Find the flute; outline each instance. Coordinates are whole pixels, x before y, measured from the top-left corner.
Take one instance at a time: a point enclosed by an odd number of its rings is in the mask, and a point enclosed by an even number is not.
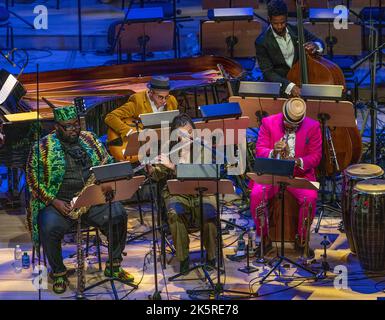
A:
[[[179,151],[192,143],[193,141],[191,138],[188,142],[184,143],[180,146],[176,148],[165,154],[165,156],[169,156],[174,153],[178,151]],[[159,156],[158,154],[156,157],[155,157],[147,163],[144,163],[135,168],[133,171],[134,174],[143,169],[148,165],[151,164],[152,161],[156,159],[155,158]]]

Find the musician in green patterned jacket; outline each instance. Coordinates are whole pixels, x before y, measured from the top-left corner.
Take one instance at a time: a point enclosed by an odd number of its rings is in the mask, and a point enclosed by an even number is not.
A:
[[[188,270],[190,261],[189,256],[189,229],[200,227],[200,222],[199,197],[191,195],[171,195],[166,184],[167,180],[176,178],[176,168],[175,164],[171,162],[170,157],[162,154],[158,158],[160,163],[149,168],[153,179],[163,185],[162,197],[164,200],[167,213],[168,222],[173,241],[176,251],[176,256],[180,264],[180,272],[185,274]],[[204,196],[203,199],[203,243],[206,250],[206,262],[213,267],[215,266],[215,257],[216,239],[217,233],[215,221],[216,213],[216,201],[215,196]],[[195,126],[190,117],[186,114],[182,114],[175,117],[171,125],[171,132],[178,129],[190,136]],[[180,163],[191,163],[191,158],[189,159],[182,159]]]
[[[93,133],[80,130],[80,124],[76,107],[71,106],[54,108],[55,131],[42,138],[39,143],[33,146],[27,161],[26,177],[31,196],[29,211],[30,215],[33,240],[36,246],[41,242],[51,268],[53,279],[53,291],[58,294],[65,292],[68,282],[66,275],[66,268],[63,263],[61,243],[65,233],[74,228],[76,221],[68,217],[71,207],[70,202],[77,193],[82,190],[90,175],[90,168],[101,164],[105,158],[105,163],[112,163],[113,159]],[[112,212],[114,233],[112,237],[113,257],[113,275],[127,281],[133,281],[133,277],[121,268],[122,254],[125,247],[127,228],[127,215],[121,203],[115,201]],[[97,227],[108,237],[108,205],[99,205],[91,207],[87,213],[82,216],[82,221],[91,226]],[[105,271],[106,276],[110,274],[107,263]]]

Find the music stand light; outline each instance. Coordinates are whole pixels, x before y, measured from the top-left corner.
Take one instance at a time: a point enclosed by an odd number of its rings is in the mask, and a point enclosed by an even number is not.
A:
[[[279,98],[280,96],[281,89],[282,85],[281,83],[267,82],[259,82],[245,81],[241,81],[238,93],[240,97],[264,97]]]
[[[341,100],[344,87],[341,85],[332,85],[312,84],[303,84],[301,88],[301,96],[305,99],[309,99],[330,100]]]
[[[347,9],[344,15],[342,15],[339,12],[335,13],[333,8],[309,8],[309,21],[312,22],[329,22],[333,23],[338,15],[339,20],[341,17],[344,21],[348,21],[349,15]]]
[[[127,18],[128,22],[144,22],[161,21],[164,19],[164,15],[163,8],[161,7],[150,7],[148,8],[131,8],[127,14]]]
[[[219,8],[209,9],[208,12],[208,19],[216,21],[226,21],[247,20],[252,20],[254,15],[253,8],[249,7],[245,8]]]
[[[211,180],[216,180],[219,175],[220,175],[220,171],[218,171],[218,166],[215,164],[202,164],[198,165],[184,164],[178,164],[176,167],[176,173],[179,180],[194,180],[198,179]]]
[[[200,106],[199,109],[201,113],[203,120],[205,121],[217,119],[233,118],[237,118],[241,117],[242,113],[239,103],[233,102],[228,103],[216,104],[215,104]]]

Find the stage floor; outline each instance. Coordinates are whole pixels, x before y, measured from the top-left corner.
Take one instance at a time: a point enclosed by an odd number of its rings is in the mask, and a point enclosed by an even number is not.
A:
[[[315,281],[304,272],[299,272],[291,267],[282,269],[282,282],[274,275],[270,276],[265,284],[260,285],[258,280],[269,271],[271,267],[258,265],[258,272],[249,275],[239,272],[238,268],[244,267],[247,261],[234,262],[225,257],[225,273],[220,280],[225,282],[225,288],[246,292],[258,292],[259,296],[252,299],[287,300],[364,299],[372,300],[385,299],[385,276],[370,274],[365,274],[362,270],[356,257],[350,253],[345,234],[338,231],[339,218],[327,217],[323,219],[319,234],[312,233],[311,239],[312,247],[316,249],[316,262],[311,267],[316,271],[320,269],[321,242],[325,234],[331,243],[327,251],[328,259],[332,272],[328,272],[327,277],[321,280]],[[1,210],[0,215],[0,299],[22,299],[35,300],[39,299],[38,291],[33,287],[36,280],[31,267],[16,273],[13,267],[13,249],[17,243],[31,255],[31,245],[24,223],[24,214],[17,210]],[[138,240],[125,246],[127,254],[123,262],[124,267],[135,276],[135,281],[140,283],[138,289],[126,296],[132,289],[118,284],[119,298],[124,299],[147,299],[154,291],[154,280],[152,255],[145,255],[151,251],[151,236],[144,239]],[[175,258],[168,254],[169,263],[163,272],[158,263],[158,284],[163,300],[191,299],[186,293],[186,289],[200,289],[207,288],[206,284],[198,278],[196,271],[184,277],[183,281],[171,282],[167,279],[178,271],[178,264]],[[135,207],[127,207],[129,214],[128,230],[130,235],[139,233],[149,229],[151,218],[149,208],[145,207],[145,223],[142,227],[139,222],[137,211]],[[51,292],[52,283],[48,280],[48,289],[41,290],[41,300],[64,300],[73,299],[76,288],[76,276],[73,271],[70,277],[70,287],[64,295],[57,295]],[[87,286],[103,278],[103,274],[97,270],[97,259],[93,254],[95,249],[91,247],[87,278]],[[113,298],[110,286],[106,284],[102,287],[97,287],[88,293],[87,298],[97,300]],[[69,256],[75,252],[75,244],[66,241],[63,245],[63,254],[66,264],[70,270],[74,268],[75,259]],[[239,232],[231,231],[230,235],[224,235],[224,241],[225,245],[224,254],[233,254]],[[248,220],[239,218],[234,206],[225,209],[222,219],[237,218],[236,223],[243,226],[249,226],[253,223]],[[191,235],[190,256],[193,261],[199,261],[199,233]],[[347,280],[339,281],[335,277],[339,270],[347,271]],[[294,252],[289,243],[287,252],[288,256],[295,260]],[[107,250],[102,246],[102,261],[107,259]],[[208,295],[195,298],[208,299]],[[216,282],[215,274],[212,274],[214,282]],[[273,250],[272,257],[276,254]]]

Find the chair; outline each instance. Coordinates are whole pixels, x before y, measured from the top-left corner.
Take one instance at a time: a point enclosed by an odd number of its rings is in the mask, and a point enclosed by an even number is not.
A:
[[[286,191],[285,194],[285,208],[284,212],[285,216],[285,242],[294,242],[295,240],[298,228],[298,222],[299,206],[296,200],[290,193]],[[272,241],[281,241],[281,202],[277,195],[269,201],[268,207],[269,217],[269,236]]]
[[[90,245],[89,246],[90,234],[91,232],[95,231],[96,235],[95,236],[95,243],[97,251],[98,261],[98,268],[100,272],[102,269],[101,259],[100,244],[99,230],[96,228],[88,226],[82,226],[82,233],[86,233],[86,244],[85,257],[88,257]],[[40,240],[37,249],[33,243],[32,254],[32,262],[34,265],[35,261],[35,253],[37,253],[37,258],[40,265],[41,259],[41,242]],[[44,266],[47,266],[46,256],[44,251],[44,247],[42,247],[43,256],[43,260]],[[76,228],[75,230],[71,230],[65,234],[76,234]]]

